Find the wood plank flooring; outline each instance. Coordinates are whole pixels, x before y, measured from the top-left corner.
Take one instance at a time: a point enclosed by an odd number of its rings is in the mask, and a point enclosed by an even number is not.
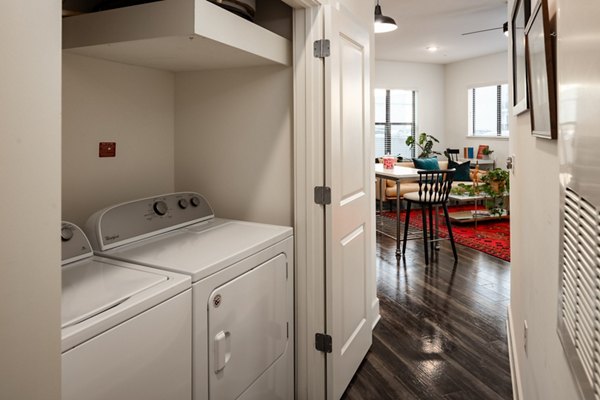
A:
[[[467,247],[457,245],[459,260],[455,267],[449,242],[444,242],[429,267],[425,267],[422,241],[409,241],[405,261],[396,262],[394,240],[379,234],[377,240],[377,279],[381,318],[373,333],[373,345],[342,398],[347,400],[366,399],[422,400],[427,399],[460,400],[512,399],[512,392],[505,322],[510,293],[510,264]]]

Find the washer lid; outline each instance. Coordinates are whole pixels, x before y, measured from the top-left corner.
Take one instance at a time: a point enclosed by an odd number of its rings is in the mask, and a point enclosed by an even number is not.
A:
[[[209,221],[196,224],[105,252],[104,255],[118,259],[186,274],[192,275],[192,283],[197,281],[281,241],[292,235],[292,228],[288,227],[215,218]]]
[[[61,328],[64,329],[82,322],[117,306],[139,293],[168,280],[167,276],[111,264],[111,260],[89,259],[62,267],[62,305]]]

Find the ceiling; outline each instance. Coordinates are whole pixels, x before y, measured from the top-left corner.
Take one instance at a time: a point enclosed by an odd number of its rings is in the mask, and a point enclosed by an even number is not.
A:
[[[375,35],[375,59],[383,60],[445,64],[507,50],[508,38],[504,36],[501,27],[508,20],[507,0],[379,0],[384,15],[394,18],[398,26],[396,31]],[[500,29],[463,36],[462,33],[480,30],[499,27]],[[435,45],[439,49],[435,52],[430,52],[426,48]]]

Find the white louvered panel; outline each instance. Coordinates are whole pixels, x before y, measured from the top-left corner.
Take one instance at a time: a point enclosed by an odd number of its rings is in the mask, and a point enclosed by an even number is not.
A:
[[[561,297],[561,305],[562,309],[559,315],[562,320],[562,326],[572,341],[573,347],[589,386],[593,390],[595,399],[600,400],[600,243],[599,214],[596,208],[568,188],[565,194],[565,207],[562,214],[563,218]],[[581,380],[585,379],[581,374]]]

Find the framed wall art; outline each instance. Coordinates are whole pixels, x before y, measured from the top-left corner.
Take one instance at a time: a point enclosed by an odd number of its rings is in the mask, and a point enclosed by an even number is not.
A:
[[[557,139],[557,116],[555,70],[554,64],[553,39],[554,33],[551,29],[548,7],[548,0],[539,0],[531,15],[525,31],[525,36],[526,63],[530,113],[532,132],[533,136],[549,139]]]
[[[530,0],[515,0],[511,16],[512,61],[513,79],[513,115],[518,115],[529,109],[528,98],[525,45],[525,31],[530,13]]]

